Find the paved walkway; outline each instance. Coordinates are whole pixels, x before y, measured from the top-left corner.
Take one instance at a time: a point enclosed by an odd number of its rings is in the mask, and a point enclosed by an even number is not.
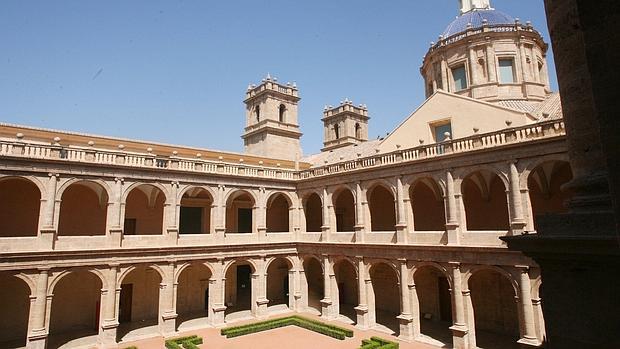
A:
[[[354,349],[360,346],[362,339],[366,339],[372,336],[379,336],[389,340],[398,341],[397,338],[387,333],[374,330],[363,331],[339,321],[331,321],[330,323],[354,330],[354,337],[343,340],[339,340],[294,326],[289,326],[234,338],[228,339],[220,335],[220,329],[210,328],[199,329],[179,333],[180,336],[197,334],[203,338],[204,344],[199,348],[210,349],[231,349],[235,348],[270,349],[281,346],[298,349]],[[120,344],[119,349],[134,345],[141,349],[164,349],[164,340],[161,336],[153,338]],[[418,342],[408,343],[399,341],[401,349],[437,349],[438,347]],[[303,313],[302,316],[319,319],[317,316]],[[231,325],[255,322],[257,320],[237,322]],[[271,317],[280,317],[285,315],[280,314]]]

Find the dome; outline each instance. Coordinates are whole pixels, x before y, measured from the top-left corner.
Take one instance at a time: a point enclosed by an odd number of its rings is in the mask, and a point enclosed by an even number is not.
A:
[[[514,18],[500,11],[493,9],[479,9],[470,11],[459,16],[452,22],[447,27],[442,34],[443,38],[446,38],[459,33],[466,31],[469,23],[471,23],[473,28],[482,28],[483,20],[486,19],[488,25],[492,26],[495,25],[512,25],[516,22]]]

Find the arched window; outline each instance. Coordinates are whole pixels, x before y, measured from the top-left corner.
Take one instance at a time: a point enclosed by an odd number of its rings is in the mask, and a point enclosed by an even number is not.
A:
[[[257,123],[258,122],[260,122],[260,106],[257,105],[255,108],[255,113]]]
[[[355,126],[355,136],[357,139],[361,139],[362,137],[361,131],[361,127],[359,123],[356,123]]]
[[[340,125],[336,124],[335,123],[334,128],[335,139],[339,139],[339,126]]]
[[[279,107],[279,122],[283,123],[285,122],[285,118],[286,108],[284,104],[281,104]]]

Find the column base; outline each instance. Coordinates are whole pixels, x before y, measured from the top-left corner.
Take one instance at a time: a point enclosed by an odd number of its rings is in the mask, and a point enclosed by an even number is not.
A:
[[[321,230],[322,234],[321,239],[322,242],[329,242],[330,240],[330,227],[328,226],[321,226]]]
[[[536,338],[522,338],[517,341],[521,348],[538,348],[542,346],[542,343]]]
[[[178,228],[176,227],[171,227],[166,229],[167,233],[167,240],[168,244],[172,246],[176,246],[178,243],[178,236],[179,238]]]
[[[215,327],[223,327],[225,324],[225,311],[227,307],[224,305],[217,305],[213,307],[213,316],[211,320],[211,324]]]
[[[270,300],[262,298],[264,299],[260,299],[256,300],[257,307],[256,310],[256,316],[259,318],[263,318],[267,317],[267,306]]]
[[[368,307],[365,305],[359,305],[353,309],[356,311],[356,319],[357,319],[355,327],[359,328],[364,330],[369,329],[369,320]]]
[[[258,241],[265,241],[267,237],[267,231],[266,227],[261,227],[257,228],[257,233],[258,231],[257,237]]]
[[[522,235],[527,224],[523,221],[517,221],[515,222],[511,222],[510,227],[510,235],[515,236],[517,236]]]
[[[401,340],[409,342],[413,341],[415,337],[414,335],[413,320],[413,316],[409,314],[400,314],[397,318],[399,322],[400,333],[398,337]]]
[[[331,319],[330,315],[330,309],[332,305],[332,301],[329,299],[322,299],[321,301],[320,299],[321,307],[321,318],[327,319]]]
[[[48,228],[44,228],[40,230],[40,235],[38,240],[39,242],[39,249],[42,250],[53,250],[54,248],[56,237],[56,231],[54,228],[50,227]]]
[[[405,224],[397,224],[395,225],[396,233],[396,242],[400,244],[405,244],[408,242],[407,235],[407,225]]]
[[[117,227],[109,229],[109,233],[108,240],[108,244],[110,248],[120,248],[122,244],[122,236],[123,232],[122,228],[118,227]]]
[[[469,349],[470,345],[468,335],[468,328],[464,325],[454,325],[448,328],[452,331],[452,335],[453,347],[455,349]]]
[[[114,349],[118,348],[118,344],[116,341],[117,334],[118,322],[111,322],[101,326],[101,330],[98,337],[98,348],[103,349]]]
[[[176,322],[177,314],[175,313],[166,313],[161,316],[161,321],[159,327],[160,332],[164,337],[168,336],[173,335],[176,333]]]
[[[28,337],[27,342],[26,348],[29,349],[45,349],[47,344],[48,335],[45,331],[40,333],[32,334]]]
[[[446,223],[447,245],[460,245],[460,233],[459,224],[455,223]]]

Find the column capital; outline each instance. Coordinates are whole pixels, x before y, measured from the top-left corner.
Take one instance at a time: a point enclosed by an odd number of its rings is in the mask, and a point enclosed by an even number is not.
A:
[[[461,263],[459,262],[452,261],[447,263],[453,268],[456,269],[460,269],[461,265]]]
[[[55,177],[57,178],[59,177],[59,173],[54,173],[50,172],[49,174],[48,172],[48,175],[51,179],[51,177]]]
[[[531,267],[527,265],[515,265],[514,267],[518,269],[521,273],[528,273]]]
[[[122,182],[124,182],[124,178],[120,177],[115,177],[114,180],[116,182],[124,183]]]

